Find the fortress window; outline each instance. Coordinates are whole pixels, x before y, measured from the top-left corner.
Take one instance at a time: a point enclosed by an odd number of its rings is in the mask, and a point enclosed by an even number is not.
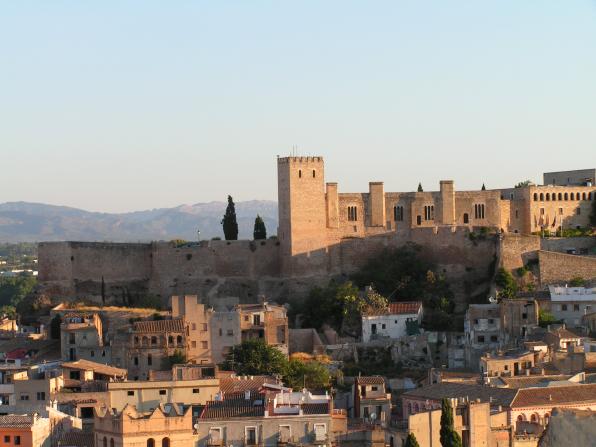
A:
[[[485,217],[485,205],[483,204],[475,204],[474,207],[474,213],[475,219],[484,219]]]
[[[433,205],[429,205],[424,207],[424,219],[428,221],[429,220],[433,220],[434,218],[434,207]]]
[[[537,201],[538,199],[538,194],[536,193],[534,193],[533,197],[534,201]]]
[[[312,177],[315,178],[316,176],[316,172],[313,168],[312,173]]]
[[[562,200],[562,193],[558,193],[558,200]]]
[[[550,193],[546,193],[546,201],[550,201]]]
[[[515,210],[515,218],[518,218],[519,216],[519,210]]]
[[[403,221],[404,215],[403,210],[403,206],[394,206],[394,221]]]
[[[348,221],[357,221],[357,207],[355,206],[348,206]]]
[[[582,193],[582,200],[586,200],[586,193],[584,193],[586,192]]]
[[[540,193],[540,201],[544,201],[544,194],[542,193]]]
[[[298,172],[299,178],[302,178],[302,170],[299,170]]]
[[[570,195],[570,200],[575,200],[575,196],[573,192],[571,192]]]
[[[148,354],[147,359],[147,365],[151,366],[152,364],[152,355],[150,354]]]
[[[419,214],[417,217],[417,225],[421,225],[422,221],[422,218]]]
[[[464,213],[463,218],[463,222],[464,224],[468,224],[469,222],[469,217],[468,213]]]
[[[563,208],[559,208],[559,214],[562,215],[563,215]]]
[[[568,194],[566,191],[564,194],[564,200],[567,201],[569,199]]]

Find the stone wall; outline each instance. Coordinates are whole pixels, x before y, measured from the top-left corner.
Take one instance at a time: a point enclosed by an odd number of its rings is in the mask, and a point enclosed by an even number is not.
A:
[[[522,267],[525,264],[531,259],[537,259],[537,254],[541,247],[541,240],[539,236],[515,234],[514,232],[503,236],[501,244],[500,255],[500,266],[509,271]]]
[[[596,257],[588,257],[545,251],[539,251],[540,281],[543,286],[554,283],[568,281],[576,277],[580,277],[586,280],[596,280]]]

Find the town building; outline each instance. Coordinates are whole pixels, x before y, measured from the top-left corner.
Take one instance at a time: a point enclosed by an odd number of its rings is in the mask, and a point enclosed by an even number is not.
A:
[[[365,342],[381,338],[385,338],[396,339],[408,335],[412,335],[418,332],[418,328],[422,321],[423,313],[423,307],[421,302],[415,301],[410,302],[398,302],[390,303],[386,309],[372,310],[366,311],[362,316],[362,341]],[[407,330],[410,326],[410,331]]]
[[[51,447],[51,427],[49,418],[43,418],[36,414],[24,415],[8,414],[10,415],[0,415],[0,438],[3,442],[3,446],[41,447]]]
[[[583,326],[582,320],[585,315],[596,311],[596,288],[549,286],[550,300],[544,303],[544,308],[552,313],[555,318],[571,328]]]
[[[581,344],[582,337],[573,332],[569,330],[564,325],[559,327],[548,330],[544,337],[544,341],[548,344],[551,349],[555,351],[560,350],[567,351],[570,347],[580,346]]]
[[[533,299],[523,298],[516,298],[512,299],[503,299],[499,302],[501,325],[502,334],[505,345],[515,345],[522,341],[531,330],[539,324],[539,306],[537,301]]]
[[[106,350],[104,346],[102,321],[98,313],[84,313],[72,312],[67,314],[62,318],[61,329],[61,339],[62,359],[72,361],[80,359],[85,359],[95,361],[102,358],[107,361],[106,356]]]
[[[197,295],[171,296],[172,314],[173,319],[179,318],[183,320],[185,329],[186,343],[185,355],[187,362],[195,364],[210,364],[213,360],[213,355],[211,343],[210,320],[212,316],[212,311],[206,308]]]
[[[228,310],[218,310],[212,313],[211,321],[211,329],[214,363],[221,363],[233,347],[247,340],[256,339],[262,340],[269,345],[276,348],[288,356],[288,322],[286,308],[283,306],[264,302],[256,304],[239,304]]]
[[[500,376],[510,376],[529,375],[535,364],[535,357],[534,353],[525,350],[498,352],[494,354],[488,352],[480,358],[480,371],[482,376],[488,381],[491,377]]]
[[[373,423],[379,423],[382,425],[387,425],[389,421],[391,413],[391,393],[387,392],[385,378],[378,376],[359,376],[355,378],[355,382],[352,388],[353,402],[351,415],[355,418],[360,418]]]
[[[123,410],[115,412],[107,409],[102,409],[95,415],[94,428],[96,447],[195,447],[195,439],[193,433],[192,415],[190,409],[184,410],[176,404],[157,405],[151,412],[140,412],[133,406],[126,406]]]
[[[247,391],[226,396],[208,403],[197,421],[198,447],[215,446],[256,446],[271,447],[297,445],[310,446],[332,446],[332,419],[333,407],[330,395],[314,395],[307,391],[296,392],[262,393]]]

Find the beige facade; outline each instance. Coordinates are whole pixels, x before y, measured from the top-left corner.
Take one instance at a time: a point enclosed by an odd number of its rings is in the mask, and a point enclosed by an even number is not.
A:
[[[352,416],[355,418],[360,418],[373,423],[380,423],[383,427],[388,425],[391,413],[391,394],[387,392],[386,386],[384,378],[377,376],[362,376],[356,378],[353,387],[353,412]]]
[[[95,447],[195,447],[195,441],[193,436],[192,419],[190,410],[183,412],[176,404],[167,406],[159,406],[149,413],[138,412],[135,407],[127,406],[121,412],[113,413],[105,410],[96,414],[94,423]]]
[[[535,355],[531,352],[526,351],[524,352],[509,352],[493,354],[487,352],[480,360],[480,372],[485,378],[497,376],[514,376],[530,374],[531,370],[535,364]]]
[[[68,313],[62,318],[61,329],[61,341],[62,359],[73,361],[80,359],[84,359],[93,361],[97,361],[103,358],[106,362],[106,352],[103,341],[103,327],[101,319],[97,313]]]
[[[213,355],[211,343],[210,322],[213,312],[205,307],[200,301],[199,297],[195,295],[186,295],[182,296],[172,296],[171,301],[173,318],[181,318],[184,322],[187,341],[186,342],[186,358],[189,363],[200,364],[211,363]]]

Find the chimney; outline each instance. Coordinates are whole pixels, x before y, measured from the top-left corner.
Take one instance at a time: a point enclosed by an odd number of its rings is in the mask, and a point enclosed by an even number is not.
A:
[[[250,400],[251,396],[251,392],[248,390],[246,390],[245,393],[245,400]]]

